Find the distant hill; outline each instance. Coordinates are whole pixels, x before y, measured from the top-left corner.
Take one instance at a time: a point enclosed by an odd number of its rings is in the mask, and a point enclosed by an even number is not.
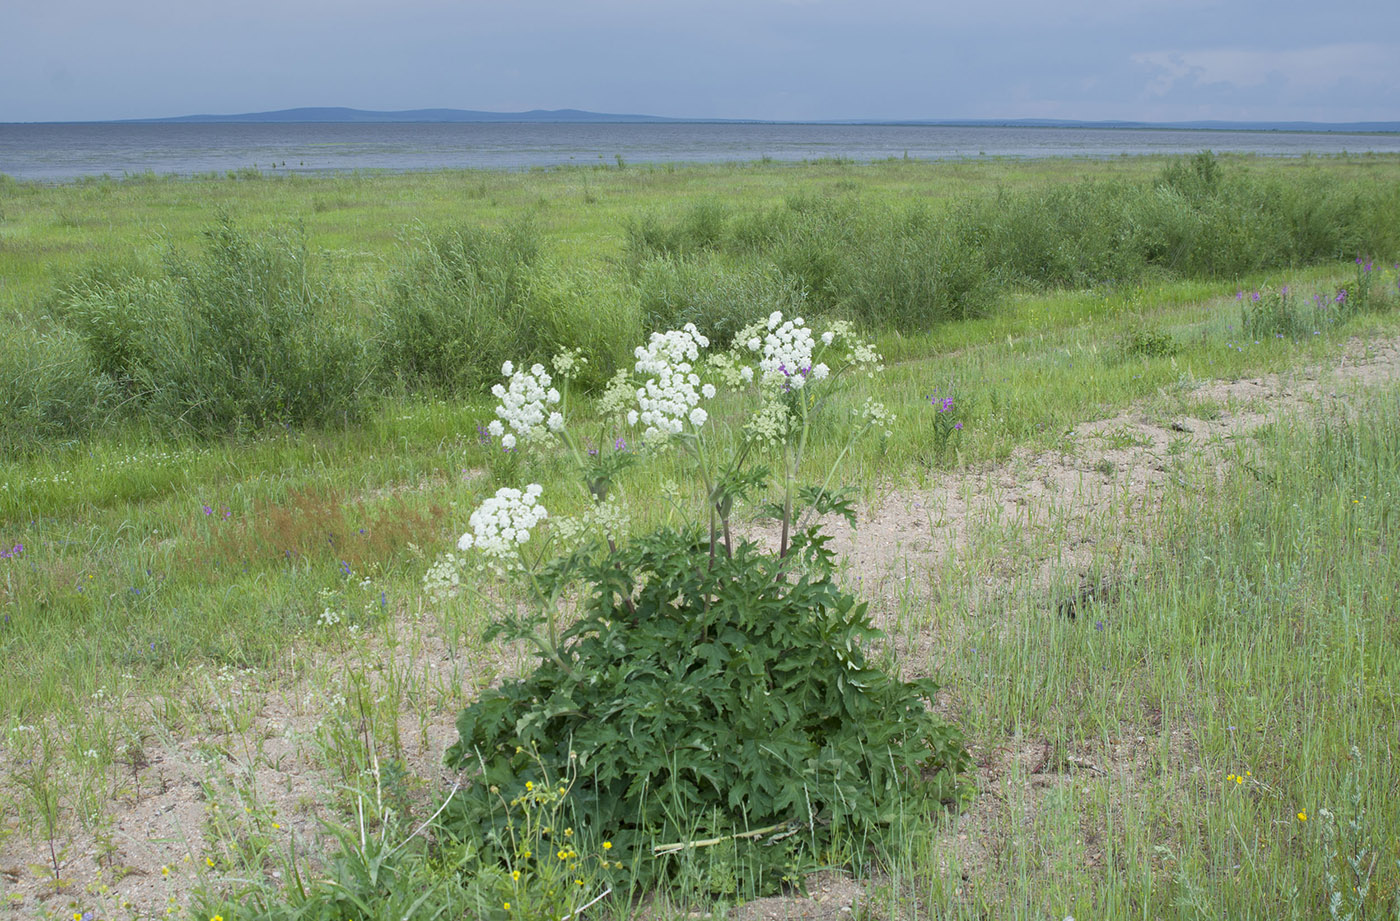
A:
[[[124,123],[486,123],[653,123],[697,121],[692,119],[682,119],[643,115],[600,113],[571,109],[498,112],[441,108],[391,111],[372,111],[341,107],[306,107],[274,111],[226,115],[202,114],[163,118],[129,119]]]
[[[987,127],[1025,127],[1182,130],[1321,132],[1356,133],[1400,133],[1400,122],[1367,122],[1327,123],[1300,121],[1235,121],[1209,120],[1174,122],[1103,120],[1029,119],[981,119],[887,120],[880,123],[894,124]],[[852,124],[871,123],[864,120],[845,120],[831,123]]]
[[[202,114],[162,118],[128,119],[122,123],[586,123],[664,123],[882,125],[994,127],[1014,127],[1261,131],[1368,133],[1400,133],[1400,122],[1351,122],[1347,123],[1218,121],[1214,120],[1178,122],[1104,121],[1054,119],[840,119],[793,122],[716,118],[681,118],[636,114],[601,113],[574,109],[498,112],[442,108],[389,111],[373,111],[342,107],[304,107],[265,112],[222,115]]]

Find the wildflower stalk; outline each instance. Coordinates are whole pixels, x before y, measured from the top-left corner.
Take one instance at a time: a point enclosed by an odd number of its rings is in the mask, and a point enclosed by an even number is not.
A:
[[[779,557],[781,559],[786,557],[789,549],[790,527],[792,523],[793,502],[797,475],[801,462],[810,428],[810,420],[808,414],[807,400],[804,393],[799,401],[802,411],[801,426],[795,448],[785,446],[785,461],[786,471],[784,509]]]
[[[810,509],[815,509],[819,507],[822,500],[826,495],[831,482],[845,457],[857,439],[873,426],[873,422],[867,421],[863,426],[855,430],[846,443],[829,469]]]

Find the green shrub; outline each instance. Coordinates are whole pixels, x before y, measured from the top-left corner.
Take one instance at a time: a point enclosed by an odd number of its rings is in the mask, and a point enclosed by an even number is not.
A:
[[[64,322],[81,337],[96,368],[130,391],[134,389],[137,377],[158,359],[150,350],[155,342],[154,330],[178,320],[177,289],[169,278],[147,278],[131,274],[124,278],[103,280],[84,277],[64,287],[58,312]]]
[[[637,273],[637,286],[642,324],[644,329],[674,329],[692,323],[711,340],[725,344],[756,315],[767,315],[774,311],[803,314],[805,298],[800,286],[771,266],[746,262],[728,267],[717,259],[652,257],[643,262]]]
[[[927,708],[936,687],[928,681],[901,683],[867,661],[863,646],[876,636],[864,605],[840,589],[830,575],[830,554],[817,545],[809,549],[823,560],[817,575],[792,576],[789,564],[745,542],[705,567],[709,544],[699,533],[662,532],[633,543],[586,570],[585,614],[563,635],[563,660],[544,660],[531,675],[485,693],[458,718],[459,741],[448,751],[449,767],[484,773],[450,808],[444,827],[457,837],[494,839],[509,821],[492,789],[517,797],[530,785],[573,777],[571,795],[593,834],[613,842],[615,856],[642,886],[672,877],[685,853],[657,857],[655,846],[718,837],[734,845],[753,892],[771,891],[839,839],[874,842],[900,817],[911,780],[926,776],[933,800],[954,798],[956,774],[968,765],[958,734]],[[778,847],[772,839],[801,828]],[[751,839],[732,836],[767,829]]]
[[[4,331],[6,346],[0,350],[0,455],[13,456],[31,453],[59,441],[81,438],[102,423],[116,408],[116,390],[109,379],[93,366],[79,336],[61,328],[45,334],[23,328]]]
[[[526,603],[511,602],[491,634],[531,641],[541,658],[531,674],[484,693],[462,712],[447,762],[472,780],[445,808],[443,835],[477,850],[528,887],[568,861],[585,870],[643,887],[664,883],[688,894],[752,896],[801,879],[817,863],[855,861],[870,843],[898,844],[899,819],[956,796],[956,777],[969,763],[958,732],[931,711],[933,683],[899,681],[868,660],[868,645],[878,637],[864,605],[840,588],[820,516],[856,517],[850,494],[831,483],[854,442],[893,422],[884,406],[872,400],[844,419],[847,443],[818,485],[800,480],[804,448],[838,392],[882,366],[882,357],[843,320],[818,329],[778,313],[746,325],[730,351],[696,365],[711,343],[694,327],[655,333],[640,350],[635,379],[624,373],[611,389],[612,414],[646,425],[638,444],[589,442],[569,413],[570,355],[554,361],[558,381],[543,368],[510,370],[493,425],[502,444],[550,460],[569,458],[595,503],[576,520],[548,515],[541,485],[503,486],[474,511],[458,545],[519,584]],[[654,457],[665,447],[669,469],[692,473],[704,499],[692,524],[629,535],[629,516],[609,487],[620,471]],[[732,519],[739,504],[774,508],[781,530],[775,550],[735,536]],[[753,411],[711,415],[701,402],[718,399],[722,386]],[[781,457],[781,503],[764,503],[772,471],[759,457]],[[464,562],[449,553],[430,569],[432,592]],[[721,426],[741,442],[710,441]],[[574,816],[575,829],[541,817]],[[671,503],[685,517],[683,491]],[[570,606],[579,616],[560,627]]]
[[[529,333],[522,321],[522,312],[540,254],[538,234],[532,225],[520,223],[498,230],[466,226],[423,236],[407,249],[403,262],[390,278],[388,299],[382,310],[377,334],[379,375],[383,381],[398,381],[411,389],[425,388],[447,392],[463,392],[478,387],[497,373],[503,356],[527,351],[520,337]]]
[[[722,203],[707,200],[694,203],[677,213],[669,220],[657,214],[648,214],[628,220],[624,225],[624,230],[630,263],[635,267],[654,256],[685,256],[720,247],[725,237],[729,211]]]
[[[616,275],[592,266],[566,268],[549,266],[534,275],[519,312],[512,320],[516,324],[512,337],[516,351],[491,354],[490,375],[498,374],[502,361],[513,355],[542,360],[563,351],[580,350],[588,363],[577,378],[585,386],[596,386],[618,368],[632,363],[631,344],[640,338],[642,326],[635,292]]]
[[[171,254],[160,277],[122,271],[91,273],[60,290],[58,313],[83,341],[95,369],[115,380],[159,427],[212,432],[255,430],[271,424],[326,424],[358,417],[364,400],[365,348],[350,318],[346,294],[313,272],[302,234],[285,230],[250,236],[225,219],[204,233],[204,250],[196,255]]]
[[[175,313],[153,328],[148,361],[137,375],[147,408],[155,417],[207,432],[259,429],[270,424],[332,424],[357,418],[363,407],[366,364],[362,337],[351,321],[347,296],[331,282],[312,273],[310,258],[301,232],[282,230],[256,236],[244,234],[226,220],[205,232],[205,251],[195,258],[173,258],[168,270],[175,288]]]
[[[984,315],[996,301],[998,290],[981,249],[972,245],[955,222],[935,217],[919,209],[902,213],[874,215],[827,283],[836,310],[859,320],[869,328],[926,329],[945,321]]]

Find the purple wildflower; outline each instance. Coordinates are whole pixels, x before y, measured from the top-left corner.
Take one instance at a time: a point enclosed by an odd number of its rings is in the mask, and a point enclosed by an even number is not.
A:
[[[614,448],[614,452],[625,452],[628,450],[626,440],[620,436],[615,439]]]

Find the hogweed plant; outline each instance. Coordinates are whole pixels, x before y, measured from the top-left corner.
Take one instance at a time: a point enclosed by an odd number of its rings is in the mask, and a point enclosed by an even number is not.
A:
[[[488,434],[521,450],[567,456],[577,468],[587,511],[575,517],[551,517],[541,485],[504,486],[473,512],[457,548],[467,559],[517,583],[528,603],[501,616],[492,633],[532,641],[541,661],[531,674],[485,693],[460,715],[448,764],[474,776],[442,813],[443,834],[496,854],[525,880],[546,877],[519,864],[518,827],[500,801],[571,777],[566,800],[582,835],[607,843],[635,886],[685,878],[692,889],[756,894],[801,879],[801,871],[829,861],[835,840],[874,843],[890,834],[913,798],[951,802],[967,758],[960,735],[931,712],[932,681],[902,682],[869,663],[864,647],[877,636],[865,605],[838,587],[821,517],[834,513],[856,523],[851,497],[832,486],[839,465],[860,437],[887,433],[895,418],[870,399],[849,415],[843,446],[829,470],[807,482],[803,470],[815,421],[844,403],[833,398],[855,378],[881,371],[881,356],[844,321],[818,332],[777,312],[740,330],[730,351],[714,353],[694,324],[652,336],[635,350],[634,367],[615,376],[598,400],[596,421],[581,421],[571,405],[569,387],[582,359],[572,352],[524,370],[506,362]],[[698,503],[687,506],[682,488],[671,497],[687,511],[683,525],[635,535],[617,482],[623,469],[672,451],[696,479]],[[769,549],[735,534],[738,508],[770,509],[781,522],[777,548]],[[442,558],[428,574],[434,591],[447,598],[460,584],[461,557]],[[696,873],[710,853],[725,854],[722,871]],[[571,605],[576,617],[565,626],[558,613]]]

